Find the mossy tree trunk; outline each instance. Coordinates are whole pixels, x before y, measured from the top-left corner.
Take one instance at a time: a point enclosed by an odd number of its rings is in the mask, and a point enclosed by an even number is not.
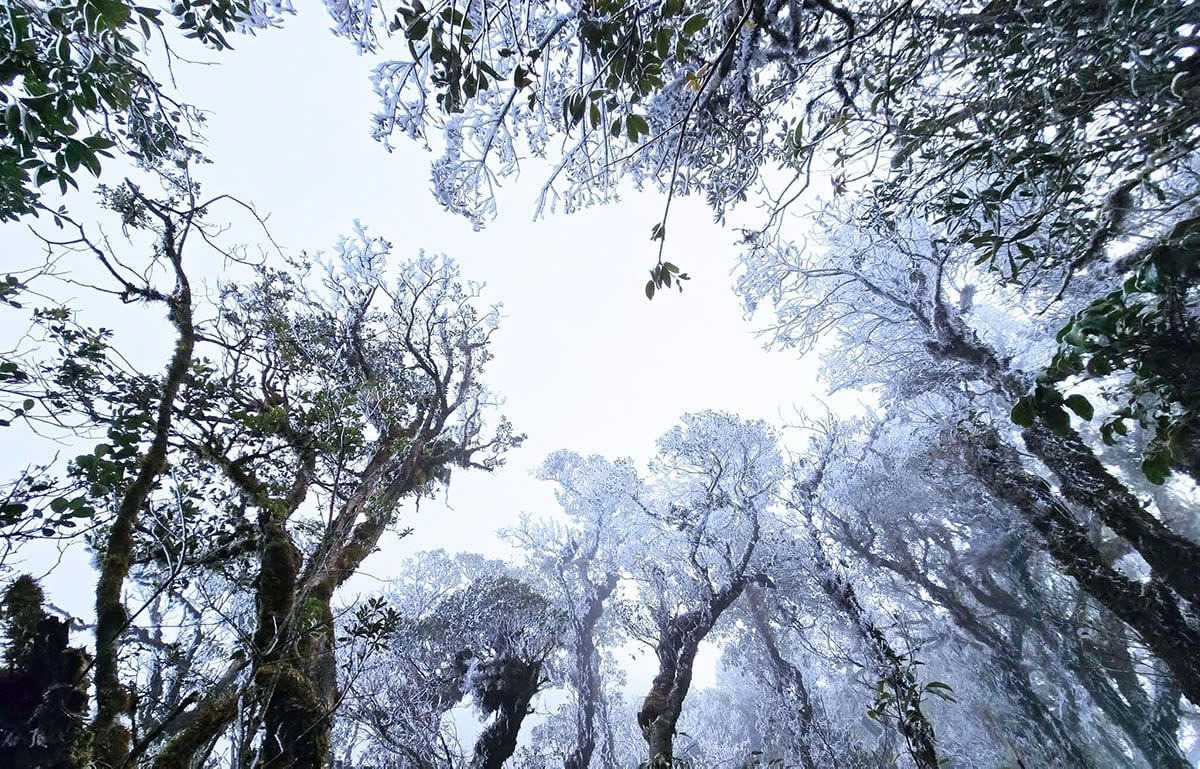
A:
[[[167,296],[147,287],[125,284],[127,294],[145,301],[163,302],[169,309],[169,316],[177,332],[177,339],[162,387],[149,447],[141,457],[137,474],[122,494],[108,534],[100,551],[100,573],[96,589],[96,653],[94,667],[96,714],[93,724],[94,754],[96,765],[102,769],[116,769],[124,765],[130,750],[130,732],[120,719],[129,708],[129,694],[119,679],[118,664],[121,636],[127,628],[128,618],[122,596],[125,581],[130,571],[135,532],[142,509],[167,466],[167,456],[176,399],[191,366],[195,342],[191,288],[182,263],[181,244],[177,242],[174,214],[141,197],[149,211],[163,222],[162,250],[174,273],[176,284],[173,294]]]
[[[1040,423],[1023,430],[1022,437],[1031,454],[1046,464],[1060,481],[1062,497],[1094,514],[1128,543],[1153,569],[1160,585],[1170,588],[1196,606],[1200,605],[1200,545],[1174,532],[1147,510],[1134,494],[1104,466],[1092,449],[1071,429],[1056,433]],[[927,345],[936,359],[952,361],[971,367],[979,378],[990,383],[1014,402],[1026,392],[1025,377],[1001,359],[996,350],[978,338],[969,328],[958,312],[943,302],[939,290],[930,333],[936,338]],[[1012,466],[1015,472],[1024,472],[1019,463]]]
[[[485,707],[487,713],[494,713],[494,717],[476,740],[470,769],[501,769],[503,765],[515,752],[521,725],[529,710],[533,698],[541,688],[542,682],[541,663],[517,658],[505,658],[490,664],[494,669],[489,675],[498,684],[489,694]]]

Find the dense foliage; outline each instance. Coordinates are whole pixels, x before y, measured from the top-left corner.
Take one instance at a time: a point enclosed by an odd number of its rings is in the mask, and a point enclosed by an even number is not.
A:
[[[522,441],[485,383],[500,313],[448,257],[391,258],[392,245],[359,224],[328,253],[252,257],[228,241],[227,220],[266,221],[234,196],[204,197],[194,175],[202,113],[163,86],[179,35],[221,52],[234,34],[280,25],[285,3],[181,1],[160,9],[111,0],[14,1],[0,10],[0,217],[56,225],[45,266],[0,281],[0,311],[32,329],[0,356],[0,429],[13,442],[36,434],[62,441],[73,458],[36,458],[2,488],[0,744],[15,767],[717,767],[1193,767],[1200,756],[1200,397],[1197,393],[1200,38],[1191,3],[760,0],[539,2],[326,0],[336,33],[375,59],[376,140],[405,135],[437,145],[431,176],[438,201],[481,227],[496,214],[498,185],[532,155],[549,163],[537,209],[573,211],[647,185],[666,193],[646,297],[689,279],[672,248],[672,198],[701,193],[722,222],[743,200],[762,205],[761,217],[741,213],[735,289],[770,346],[811,357],[830,390],[856,390],[871,407],[834,413],[809,403],[795,425],[774,425],[711,409],[682,415],[646,463],[556,450],[537,472],[559,503],[504,531],[509,558],[428,551],[405,561],[381,590],[354,582],[370,554],[407,534],[406,513],[464,470],[495,470]],[[8,565],[46,541],[81,542],[93,555],[94,615],[66,619],[36,580]],[[137,343],[87,324],[64,285],[156,311],[171,338],[163,360],[143,371],[125,356]],[[60,204],[81,168],[97,174],[132,164],[141,180],[97,187],[104,212],[127,238],[113,240]],[[714,686],[704,680],[705,655],[716,657]]]

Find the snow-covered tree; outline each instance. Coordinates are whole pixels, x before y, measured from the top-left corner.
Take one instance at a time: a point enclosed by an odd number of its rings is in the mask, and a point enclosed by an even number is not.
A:
[[[565,525],[548,518],[536,522],[527,518],[519,528],[507,532],[509,538],[525,550],[529,571],[538,574],[570,621],[570,655],[563,678],[574,698],[574,734],[569,744],[560,745],[567,768],[587,769],[600,747],[600,766],[612,766],[611,725],[608,721],[609,693],[602,677],[601,641],[606,637],[610,646],[613,642],[612,622],[606,616],[631,549],[627,544],[630,518],[641,515],[634,502],[639,498],[641,482],[630,461],[609,462],[598,456],[584,458],[563,450],[548,457],[539,476],[556,483],[556,498],[567,518]]]
[[[534,698],[548,682],[547,663],[562,644],[565,619],[545,598],[499,562],[468,555],[451,557],[440,552],[417,555],[386,597],[360,606],[344,628],[357,641],[358,655],[342,668],[346,687],[343,731],[354,735],[343,748],[351,762],[367,762],[379,766],[445,767],[467,765],[481,769],[498,769],[516,751],[518,735]],[[488,721],[468,752],[462,751],[450,713],[468,699]]]

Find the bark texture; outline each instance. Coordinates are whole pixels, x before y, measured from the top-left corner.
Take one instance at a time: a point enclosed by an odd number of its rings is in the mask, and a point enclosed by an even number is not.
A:
[[[742,593],[752,580],[747,577],[739,577],[725,588],[711,595],[704,605],[687,613],[671,617],[661,628],[656,650],[659,667],[638,715],[638,722],[648,746],[650,767],[671,767],[674,759],[673,744],[677,723],[692,680],[694,661],[700,643],[712,629],[721,615]]]
[[[43,614],[27,638],[27,647],[18,664],[0,670],[0,757],[0,764],[13,769],[82,769],[90,765],[86,724],[88,705],[86,670],[88,659],[85,650],[69,647],[69,623]]]
[[[1048,552],[1066,574],[1074,578],[1087,593],[1136,631],[1153,654],[1163,662],[1176,678],[1184,695],[1194,703],[1200,703],[1200,632],[1185,617],[1172,590],[1154,575],[1147,583],[1139,583],[1118,572],[1107,564],[1084,528],[1044,480],[1025,471],[1015,450],[1008,446],[990,429],[975,430],[965,450],[967,464],[996,497],[1013,505],[1041,536]]]
[[[520,729],[524,718],[529,711],[531,702],[541,686],[541,663],[509,656],[490,664],[484,676],[483,689],[479,696],[485,713],[495,715],[476,742],[470,769],[500,769],[506,760],[515,752]]]
[[[130,731],[119,719],[129,708],[129,695],[119,680],[118,661],[121,634],[126,630],[128,619],[122,598],[124,584],[130,570],[135,531],[140,513],[161,475],[167,468],[167,453],[176,399],[191,366],[195,342],[191,288],[184,270],[173,218],[147,202],[151,209],[164,223],[162,249],[174,272],[176,284],[174,293],[168,297],[148,289],[134,288],[134,295],[148,301],[162,301],[169,307],[169,316],[177,332],[177,339],[164,381],[149,446],[141,460],[137,474],[122,495],[101,553],[96,591],[96,654],[94,668],[96,715],[93,723],[94,759],[98,767],[116,769],[126,763],[130,749]]]

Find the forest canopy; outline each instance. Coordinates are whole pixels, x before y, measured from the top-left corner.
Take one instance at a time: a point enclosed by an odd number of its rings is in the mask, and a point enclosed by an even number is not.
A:
[[[0,496],[0,747],[13,767],[568,767],[1196,767],[1200,758],[1200,299],[1200,34],[1192,3],[1119,0],[996,2],[784,0],[522,2],[325,0],[329,33],[354,50],[377,101],[363,140],[398,154],[428,146],[433,199],[477,230],[493,222],[520,170],[538,174],[537,219],[599,206],[662,205],[644,240],[649,279],[629,293],[668,306],[691,277],[679,200],[698,195],[735,242],[726,259],[746,320],[774,355],[798,357],[828,394],[853,393],[860,407],[826,406],[797,386],[795,417],[763,420],[648,383],[646,395],[672,424],[640,458],[589,453],[589,435],[537,459],[535,475],[555,504],[493,495],[489,506],[519,517],[495,554],[423,547],[414,515],[469,473],[498,474],[527,441],[493,385],[503,302],[435,243],[395,245],[358,221],[336,243],[284,248],[268,211],[221,187],[223,157],[206,146],[207,110],[175,74],[256,45],[258,32],[292,40],[295,8],[272,0],[201,0],[142,6],[118,0],[13,0],[0,8],[0,221],[33,237],[42,257],[10,256],[0,287],[7,337],[0,358],[0,430],[12,450]],[[88,553],[73,588],[90,596],[91,612],[71,617],[47,586],[55,546]],[[145,342],[95,318],[151,319],[169,342],[147,367]],[[380,581],[366,564],[407,538],[419,546]],[[602,396],[561,373],[585,410]],[[546,240],[514,248],[571,250]]]

